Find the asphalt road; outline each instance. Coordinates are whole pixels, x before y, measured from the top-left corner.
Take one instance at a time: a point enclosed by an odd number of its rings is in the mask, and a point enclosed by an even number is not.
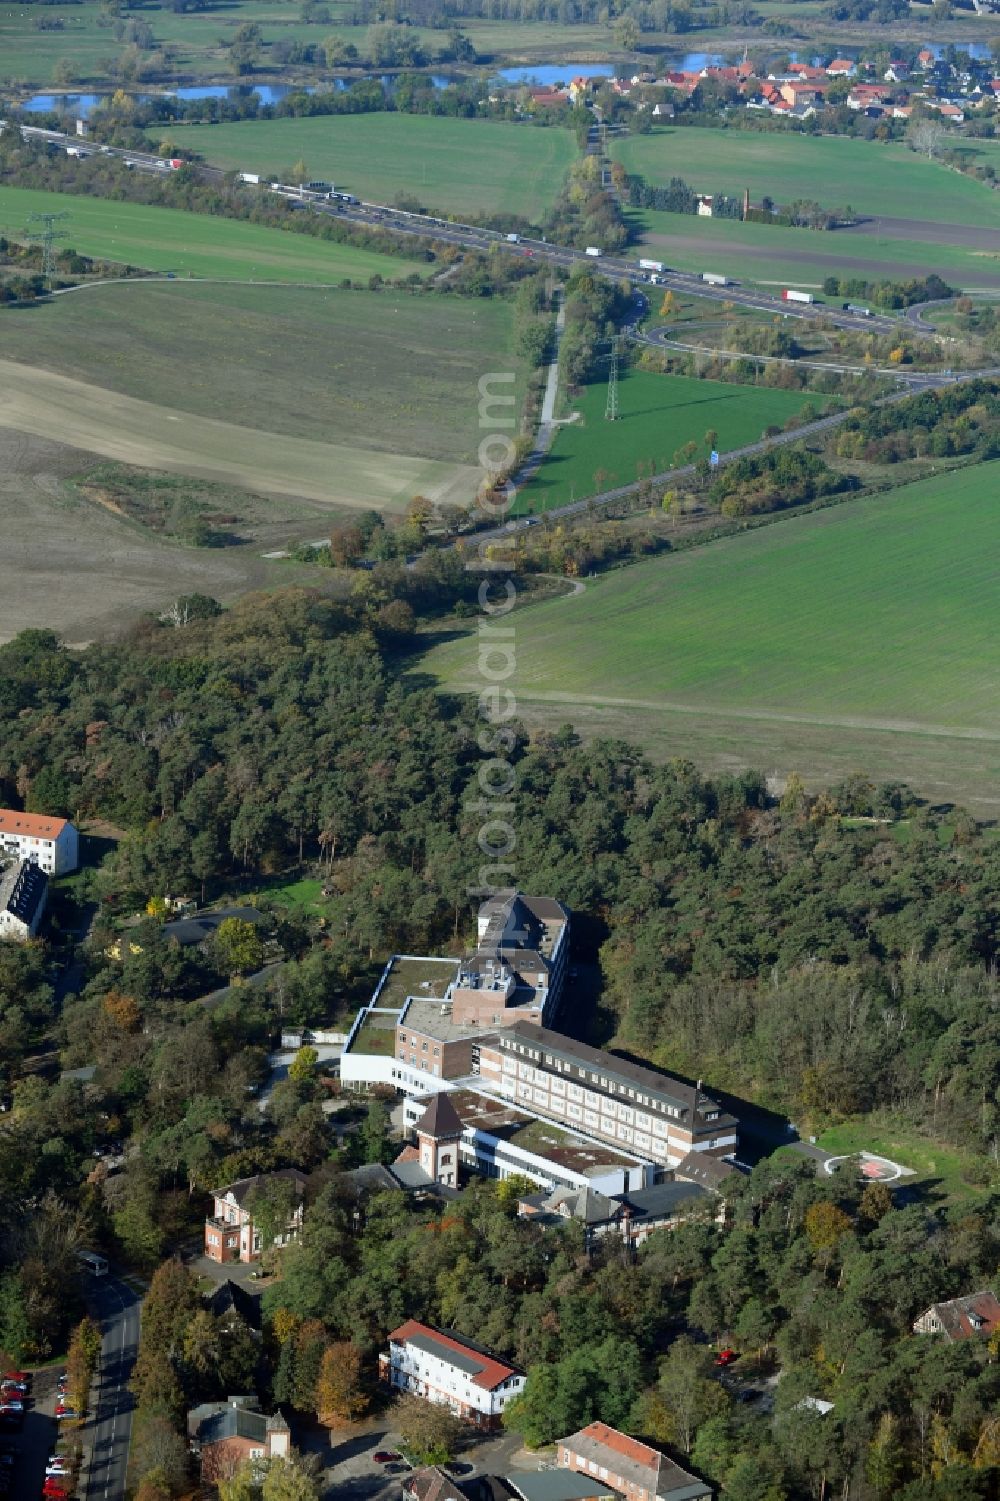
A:
[[[100,1320],[103,1337],[95,1412],[89,1423],[86,1437],[91,1446],[91,1461],[84,1494],[87,1501],[124,1501],[134,1399],[127,1388],[137,1351],[140,1322],[140,1297],[126,1284],[110,1274],[102,1278],[88,1278],[87,1301],[92,1315]]]
[[[636,261],[621,255],[588,256],[585,251],[523,237],[512,243],[501,233],[378,204],[333,202],[290,186],[272,188],[263,182],[258,191],[276,194],[309,210],[363,225],[391,230],[395,234],[429,238],[484,253],[497,252],[536,259],[567,269],[582,262],[609,279],[647,280]],[[872,332],[896,332],[899,320],[880,315],[864,318],[824,304],[787,303],[781,298],[749,290],[732,283],[723,287],[706,284],[699,275],[668,270],[658,275],[657,286],[689,294],[807,320],[821,316],[841,328]],[[165,176],[172,170],[168,162],[152,154],[96,145],[68,135],[31,126],[21,126],[22,136],[81,151],[119,157],[138,170]],[[228,175],[216,168],[197,164],[194,169],[202,179],[221,181]],[[910,333],[919,332],[919,325],[912,326]]]

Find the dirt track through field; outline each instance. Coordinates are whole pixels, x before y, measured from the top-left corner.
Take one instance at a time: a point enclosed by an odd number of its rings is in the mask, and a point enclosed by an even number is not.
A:
[[[291,495],[343,506],[402,508],[415,493],[434,499],[472,500],[480,474],[476,468],[290,437],[170,410],[14,361],[0,360],[0,426],[50,439],[124,463],[236,485],[264,494]]]

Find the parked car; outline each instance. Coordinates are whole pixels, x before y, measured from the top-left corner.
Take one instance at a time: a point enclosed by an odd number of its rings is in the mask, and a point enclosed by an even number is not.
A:
[[[23,1414],[25,1410],[25,1403],[16,1397],[10,1397],[0,1394],[0,1410],[17,1414]]]
[[[67,1475],[71,1473],[71,1467],[64,1457],[58,1456],[51,1456],[47,1462],[45,1472],[46,1476],[52,1476]]]
[[[4,1382],[18,1382],[30,1384],[31,1380],[31,1373],[19,1370],[11,1370],[3,1373],[0,1379]]]
[[[58,1402],[56,1407],[55,1416],[58,1421],[77,1419],[78,1415],[77,1411],[73,1408]]]
[[[732,1349],[726,1348],[721,1351],[716,1357],[714,1362],[716,1366],[725,1368],[729,1366],[739,1358],[738,1353]]]
[[[60,1484],[54,1479],[46,1480],[42,1490],[42,1496],[49,1499],[49,1501],[64,1501],[64,1498],[69,1498],[69,1491],[65,1486]]]
[[[374,1462],[381,1464],[385,1464],[399,1461],[402,1457],[398,1452],[387,1450],[378,1450],[373,1455]]]

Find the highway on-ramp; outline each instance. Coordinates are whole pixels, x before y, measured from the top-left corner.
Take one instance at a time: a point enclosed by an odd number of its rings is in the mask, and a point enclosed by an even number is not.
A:
[[[92,1316],[100,1322],[102,1333],[102,1349],[97,1376],[95,1406],[86,1435],[90,1448],[90,1462],[84,1493],[86,1501],[124,1501],[134,1402],[129,1383],[138,1348],[141,1298],[127,1283],[110,1274],[102,1277],[88,1277],[87,1302]]]

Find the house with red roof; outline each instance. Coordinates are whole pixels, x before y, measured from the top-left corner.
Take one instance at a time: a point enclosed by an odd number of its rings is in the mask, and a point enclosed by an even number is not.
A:
[[[988,1338],[1000,1327],[1000,1302],[992,1290],[986,1289],[980,1292],[933,1305],[913,1324],[914,1334],[930,1333],[942,1335],[947,1342],[957,1342],[979,1335]]]
[[[856,65],[852,60],[844,58],[835,58],[827,65],[825,72],[830,77],[845,77],[850,76],[856,71]]]
[[[498,1429],[505,1407],[525,1389],[526,1377],[520,1370],[462,1336],[410,1320],[389,1334],[389,1351],[379,1356],[379,1378],[395,1392],[414,1394],[432,1402],[448,1406],[457,1416],[485,1430]]]
[[[704,1501],[711,1501],[714,1492],[710,1486],[682,1468],[662,1452],[603,1423],[594,1422],[557,1443],[557,1463],[560,1467],[598,1478],[628,1501]]]

